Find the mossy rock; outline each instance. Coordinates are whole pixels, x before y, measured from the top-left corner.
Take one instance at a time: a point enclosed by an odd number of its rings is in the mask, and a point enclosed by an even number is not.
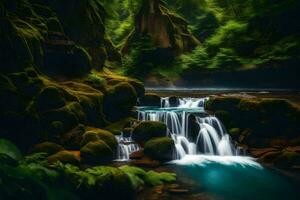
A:
[[[47,111],[44,112],[39,115],[42,125],[45,129],[46,130],[51,130],[52,126],[52,123],[55,122],[59,121],[60,122],[63,124],[63,132],[65,133],[69,131],[73,128],[77,126],[80,122],[78,118],[78,113],[76,113],[77,111],[75,113],[66,106],[61,108]],[[50,131],[49,134],[51,134]]]
[[[60,108],[64,106],[65,106],[65,100],[64,96],[62,92],[59,88],[53,86],[49,86],[49,87],[44,88],[37,96],[35,100],[36,109],[40,112],[49,110],[54,109]]]
[[[103,95],[99,93],[100,94],[96,94],[85,96],[80,96],[79,98],[79,102],[86,116],[87,124],[88,125],[96,127],[102,127],[106,124],[105,117],[103,111]]]
[[[241,99],[236,97],[217,97],[215,98],[211,98],[207,101],[205,103],[205,109],[208,110],[212,111],[223,110],[231,112],[235,112],[236,111]]]
[[[64,126],[62,122],[60,121],[52,121],[49,127],[48,132],[49,135],[47,136],[51,135],[56,136],[60,135],[64,133]]]
[[[143,97],[145,93],[145,89],[143,83],[137,80],[132,80],[134,79],[128,81],[130,85],[132,85],[134,88],[137,94],[137,97],[141,98]]]
[[[161,104],[161,99],[157,94],[151,93],[146,93],[142,99],[141,100],[141,105],[144,106],[155,106],[159,107]]]
[[[283,150],[283,152],[275,158],[274,162],[275,166],[282,168],[289,168],[293,166],[297,166],[300,165],[300,154],[296,152],[289,151]]]
[[[85,131],[85,126],[81,124],[79,124],[74,128],[66,133],[62,134],[60,137],[60,141],[63,146],[68,149],[74,150],[78,150],[80,149],[80,145],[83,137],[83,135]]]
[[[92,74],[87,75],[85,79],[84,77],[84,83],[85,83],[96,89],[101,91],[104,92],[106,91],[106,81],[105,79],[101,77],[91,73]]]
[[[166,136],[167,132],[167,128],[165,124],[161,122],[151,121],[142,121],[134,127],[132,134],[132,137],[134,141],[141,144],[145,143],[145,142],[154,137],[161,137]]]
[[[235,126],[236,124],[234,118],[232,118],[231,114],[228,112],[224,110],[218,110],[215,112],[215,116],[225,125],[225,127],[229,129]]]
[[[241,130],[238,128],[231,128],[228,133],[229,133],[229,134],[234,140],[238,140],[240,135],[241,135]]]
[[[116,121],[120,119],[130,115],[130,112],[137,102],[137,96],[136,92],[133,87],[129,84],[124,82],[125,83],[120,83],[114,86],[110,87],[104,97],[104,111],[105,115],[109,121]]]
[[[90,128],[92,129],[88,129],[88,131],[84,133],[83,138],[81,142],[81,146],[83,146],[86,144],[91,141],[102,140],[112,149],[116,149],[118,144],[116,139],[114,135],[110,132],[106,130],[95,128]]]
[[[29,77],[27,73],[25,72],[17,72],[19,73],[14,73],[9,75],[9,77],[12,82],[17,89],[18,92],[28,98],[31,98],[40,92],[44,86],[44,84],[42,80],[38,77],[32,77],[34,78]]]
[[[38,144],[33,147],[30,152],[33,153],[37,153],[44,152],[48,154],[49,156],[54,154],[60,151],[62,151],[65,149],[60,145],[55,143],[49,142],[45,142]]]
[[[78,46],[74,46],[69,48],[71,48],[71,52],[65,51],[48,51],[46,52],[44,57],[45,61],[44,60],[45,65],[42,69],[46,74],[54,76],[59,76],[57,75],[74,78],[75,77],[81,77],[91,72],[91,58],[87,51],[83,48]]]
[[[110,162],[113,158],[113,152],[111,148],[102,140],[96,140],[98,141],[93,141],[88,143],[81,148],[80,150],[81,154],[82,162],[88,164],[104,164]]]
[[[86,169],[85,172],[91,175],[96,179],[94,187],[86,188],[81,193],[84,197],[88,196],[92,199],[100,197],[104,199],[110,199],[115,200],[124,199],[132,200],[136,199],[136,194],[133,186],[128,175],[121,170],[117,168],[105,166],[99,166]]]
[[[60,162],[64,164],[66,164],[79,165],[80,163],[80,158],[73,153],[69,151],[63,150],[64,151],[60,151],[48,157],[47,158],[48,162],[50,163],[54,163],[59,161]]]
[[[119,135],[125,130],[123,129],[129,128],[133,125],[132,124],[137,120],[131,117],[127,117],[125,118],[120,120],[116,122],[112,123],[105,127],[105,129],[114,134],[115,135]]]
[[[147,156],[155,160],[164,161],[168,161],[173,159],[174,158],[175,146],[174,142],[171,138],[167,137],[160,137],[158,138],[154,138],[150,140],[145,143],[144,152]]]

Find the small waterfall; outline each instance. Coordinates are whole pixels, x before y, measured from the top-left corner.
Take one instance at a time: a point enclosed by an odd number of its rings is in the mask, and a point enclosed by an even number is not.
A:
[[[124,136],[123,132],[121,135],[117,136],[116,137],[116,138],[118,142],[117,157],[116,161],[128,161],[130,158],[130,154],[134,152],[139,150],[139,145],[133,142],[134,141],[130,138],[132,137],[124,137]]]
[[[244,154],[243,153],[240,148],[236,147],[231,140],[230,136],[227,133],[225,128],[219,120],[214,116],[209,116],[204,110],[204,104],[209,98],[179,98],[179,105],[175,107],[170,107],[169,97],[165,97],[161,99],[161,108],[147,108],[139,109],[138,114],[138,120],[145,121],[145,120],[156,121],[160,121],[166,124],[168,128],[168,133],[173,138],[177,152],[177,158],[181,158],[187,155],[193,155],[200,154],[209,155],[232,156]],[[195,118],[191,123],[191,116]]]

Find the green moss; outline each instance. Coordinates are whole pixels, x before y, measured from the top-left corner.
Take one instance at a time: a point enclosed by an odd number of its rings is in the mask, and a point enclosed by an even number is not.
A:
[[[90,164],[101,164],[110,162],[113,158],[113,152],[111,148],[103,141],[101,140],[96,140],[98,141],[93,141],[88,143],[81,148],[80,150],[81,154],[82,162]]]
[[[161,137],[166,136],[167,132],[167,128],[165,124],[160,122],[148,121],[142,121],[134,127],[132,134],[132,136],[133,140],[139,143],[143,143],[154,137]]]
[[[52,155],[60,151],[64,150],[64,148],[62,146],[55,143],[49,142],[45,142],[38,144],[34,146],[30,152],[33,153],[37,153],[44,152],[48,154],[48,155]]]
[[[90,74],[84,79],[84,83],[85,83],[89,85],[94,88],[104,92],[106,89],[106,81],[105,79],[101,77],[96,75],[97,74]]]
[[[165,137],[158,137],[160,138],[156,138],[152,139],[145,143],[144,151],[145,155],[146,155],[153,159],[161,161],[168,161],[173,159],[175,157],[173,157],[175,150],[175,146],[174,142],[171,138]]]
[[[164,172],[159,173],[154,171],[150,171],[146,172],[146,171],[142,169],[137,167],[129,166],[126,165],[119,168],[120,169],[128,175],[134,187],[137,189],[143,185],[154,186],[160,185],[164,183],[168,183],[175,182],[176,180],[176,174],[172,173],[168,173]]]
[[[79,168],[71,165],[65,165],[59,164],[55,167],[65,175],[66,179],[70,181],[77,192],[81,198],[88,198],[92,199],[100,197],[106,199],[121,199],[125,197],[130,200],[135,199],[135,194],[134,189],[132,185],[128,176],[121,170],[117,168],[111,167],[100,166],[89,168],[85,170],[79,170]]]
[[[48,157],[47,158],[48,162],[51,163],[60,162],[64,164],[65,164],[69,163],[67,164],[79,165],[80,161],[79,157],[78,157],[71,152],[63,150],[64,151],[60,151]]]
[[[114,135],[108,131],[101,129],[94,128],[90,128],[89,131],[88,131],[83,135],[83,139],[81,143],[82,146],[86,144],[91,141],[95,141],[100,139],[101,140],[105,142],[112,150],[116,149],[117,145],[118,145],[116,139]]]
[[[125,127],[126,128],[130,127],[131,125],[135,120],[135,119],[131,117],[127,117],[127,118],[122,119],[116,122],[112,123],[109,125],[105,127],[105,129],[116,135],[120,135],[122,131],[123,131]]]

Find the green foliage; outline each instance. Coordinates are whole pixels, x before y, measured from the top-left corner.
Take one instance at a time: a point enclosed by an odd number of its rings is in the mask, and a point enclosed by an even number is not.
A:
[[[4,139],[0,139],[0,154],[5,154],[16,160],[20,160],[22,156],[22,155],[20,151],[14,144],[9,141]]]
[[[5,164],[1,163],[0,166],[0,179],[2,180],[0,183],[0,199],[20,199],[31,200],[46,199],[44,200],[56,199],[60,200],[67,199],[78,199],[73,193],[70,188],[65,182],[61,180],[58,172],[54,170],[47,168],[47,162],[45,159],[45,154],[32,154],[34,155],[27,156],[20,160],[18,165]]]
[[[144,184],[150,186],[155,186],[160,185],[164,183],[171,183],[176,181],[176,174],[172,173],[168,173],[164,172],[159,173],[154,171],[150,171],[146,172],[146,171],[140,168],[136,167],[128,166],[126,165],[119,168],[120,169],[128,175],[130,179],[132,184],[133,184],[134,188],[138,188],[144,185]]]

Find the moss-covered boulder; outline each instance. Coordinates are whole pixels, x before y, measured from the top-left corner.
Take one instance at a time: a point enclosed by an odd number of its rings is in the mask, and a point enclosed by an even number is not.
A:
[[[105,115],[109,121],[116,121],[127,116],[129,116],[132,109],[136,104],[137,102],[137,95],[135,90],[130,84],[123,82],[125,83],[120,83],[114,86],[110,87],[104,97],[104,111]]]
[[[150,140],[145,143],[144,152],[147,156],[155,160],[164,161],[168,161],[174,159],[175,146],[174,142],[171,138],[167,137],[161,137],[157,138],[154,138]]]
[[[291,151],[284,150],[284,151],[275,158],[274,161],[275,166],[282,168],[290,168],[294,166],[299,166],[300,164],[300,153],[295,152]]]
[[[64,149],[61,145],[51,142],[42,142],[44,143],[40,143],[34,146],[30,151],[32,153],[37,153],[44,152],[48,154],[46,155],[50,155],[49,156],[54,154],[60,151],[63,151]]]
[[[151,121],[142,121],[135,126],[132,133],[132,139],[137,142],[141,144],[145,143],[145,142],[154,137],[162,137],[167,135],[167,128],[165,124],[161,122]]]
[[[55,163],[59,161],[60,162],[64,164],[66,164],[79,165],[80,161],[80,159],[78,155],[75,155],[75,153],[69,151],[63,150],[64,151],[60,151],[48,157],[47,158],[48,162],[51,163]]]
[[[50,87],[45,87],[37,96],[35,99],[35,102],[37,111],[45,111],[62,107],[65,105],[65,99],[62,91],[58,88],[53,86],[48,86]]]
[[[213,111],[218,118],[224,123],[225,127],[229,129],[236,128],[240,129],[239,139],[240,141],[249,145],[262,146],[266,147],[272,145],[272,138],[292,139],[296,137],[300,131],[299,127],[296,122],[300,120],[300,109],[285,99],[258,98],[237,97],[227,97],[219,96],[211,98],[205,105],[205,108],[210,111]]]
[[[88,143],[81,148],[80,150],[82,161],[83,163],[90,164],[104,164],[110,162],[113,158],[113,152],[111,148],[103,141],[101,140],[96,140],[98,141],[93,141]]]
[[[141,97],[141,105],[144,106],[155,106],[159,107],[161,104],[161,99],[157,94],[151,93],[146,93],[142,99]]]
[[[91,141],[95,141],[100,139],[101,140],[105,142],[110,148],[114,150],[116,149],[118,144],[116,139],[114,135],[110,132],[106,130],[95,128],[88,128],[88,131],[84,133],[83,138],[81,142],[82,147],[83,146],[89,142]]]
[[[131,79],[127,82],[129,82],[129,84],[133,86],[137,94],[137,97],[141,98],[143,97],[145,93],[145,89],[143,83],[137,80]]]
[[[103,166],[90,167],[85,170],[80,170],[78,167],[70,165],[60,165],[59,169],[66,178],[72,185],[78,195],[79,195],[80,199],[96,199],[100,197],[103,199],[108,199],[115,200],[124,199],[132,200],[136,199],[136,194],[134,188],[128,175],[122,170],[113,167]]]
[[[81,124],[79,124],[74,128],[66,133],[62,134],[60,137],[60,141],[62,145],[68,149],[77,150],[81,149],[80,148],[80,146],[83,136],[83,135],[85,131],[85,126]]]

